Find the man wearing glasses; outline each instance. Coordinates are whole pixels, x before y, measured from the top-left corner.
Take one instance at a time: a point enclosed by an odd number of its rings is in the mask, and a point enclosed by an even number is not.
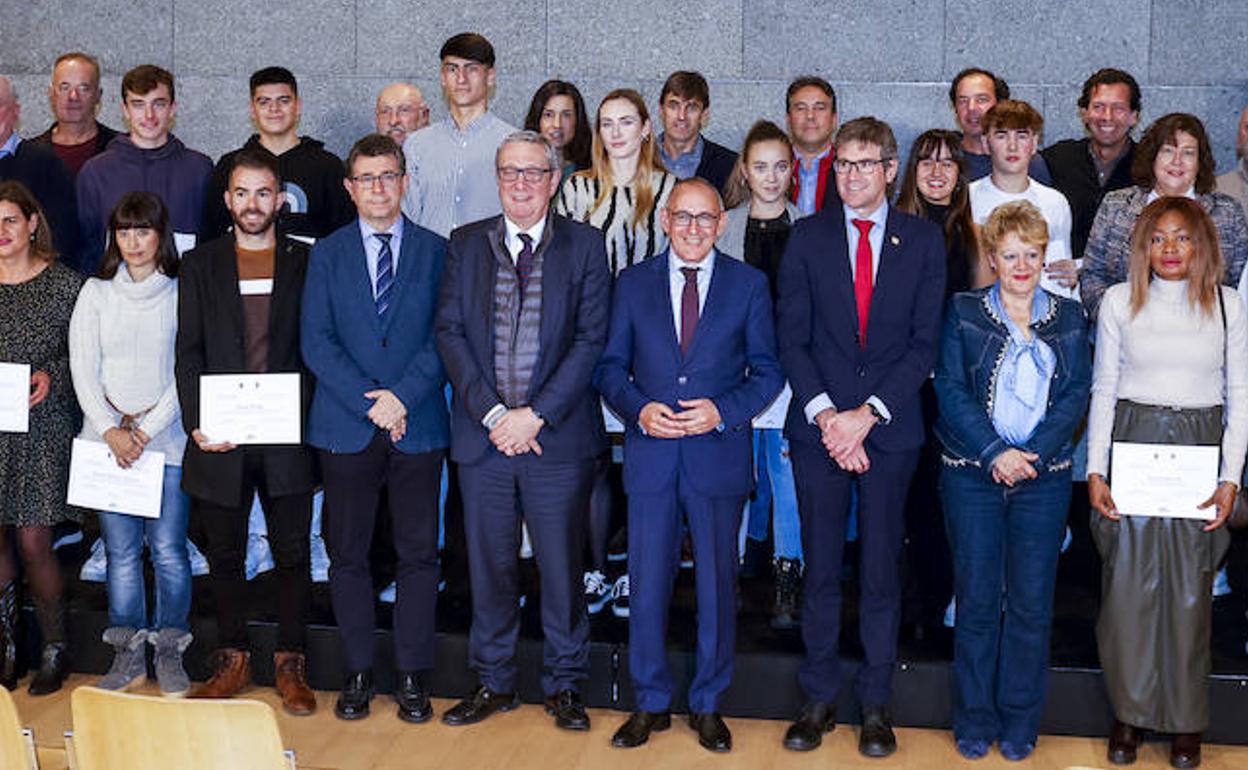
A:
[[[731,734],[718,713],[720,699],[732,678],[736,617],[737,536],[742,508],[753,484],[751,420],[779,394],[784,381],[776,356],[769,282],[761,271],[717,253],[713,244],[727,224],[718,193],[708,181],[695,177],[676,183],[659,219],[671,242],[666,252],[621,272],[617,280],[607,345],[595,375],[595,384],[626,425],[624,483],[628,498],[628,540],[630,589],[629,668],[636,697],[636,710],[614,735],[612,744],[621,748],[641,746],[652,732],[669,728],[674,686],[665,651],[668,609],[680,554],[681,522],[687,520],[693,547],[698,605],[696,669],[688,697],[691,724],[704,748],[721,753],[731,749]]]
[[[437,310],[436,341],[454,390],[451,443],[462,494],[473,607],[468,655],[481,683],[474,693],[444,714],[444,723],[464,726],[517,707],[515,650],[519,627],[517,561],[521,520],[527,526],[539,572],[544,643],[542,680],[547,709],[560,729],[589,730],[589,720],[576,687],[588,675],[588,622],[582,588],[584,524],[595,458],[607,445],[591,378],[606,339],[610,280],[602,237],[597,229],[551,213],[548,205],[560,182],[560,152],[538,133],[526,130],[506,137],[496,154],[495,177],[503,214],[457,228],[451,239]]]
[[[348,155],[346,187],[359,212],[357,219],[317,242],[311,254],[302,315],[303,358],[318,380],[309,418],[307,442],[319,448],[325,495],[324,533],[329,552],[331,597],[341,636],[347,677],[334,711],[343,720],[367,717],[373,692],[374,598],[369,554],[381,488],[387,491],[397,563],[397,598],[393,618],[397,681],[394,692],[400,720],[426,722],[433,713],[421,674],[434,666],[439,478],[449,437],[442,366],[433,342],[433,312],[445,254],[445,240],[401,216],[400,203],[407,184],[402,150],[387,136],[372,134],[358,141]]]
[[[517,130],[490,112],[488,106],[495,84],[495,52],[489,41],[478,33],[462,33],[449,38],[440,49],[441,83],[450,114],[443,120],[408,135],[403,145],[410,182],[403,200],[403,212],[414,222],[447,238],[455,228],[500,213],[499,200],[493,180],[495,153],[503,139]]]
[[[395,82],[385,87],[378,95],[375,110],[375,122],[377,133],[388,135],[401,147],[409,135],[429,125],[430,109],[418,87],[409,83]]]
[[[841,203],[795,223],[780,267],[777,327],[780,357],[794,393],[785,430],[790,443],[806,557],[802,633],[807,653],[797,677],[808,701],[783,741],[786,748],[805,751],[819,747],[823,734],[834,729],[841,677],[838,656],[842,598],[840,584],[845,525],[853,485],[857,486],[861,592],[859,623],[864,659],[855,681],[863,717],[858,750],[866,756],[885,757],[897,748],[888,712],[900,614],[899,560],[906,493],[925,437],[918,394],[935,362],[945,279],[943,236],[934,225],[889,207],[886,196],[897,174],[897,144],[889,125],[866,116],[846,123],[837,134],[833,171]]]

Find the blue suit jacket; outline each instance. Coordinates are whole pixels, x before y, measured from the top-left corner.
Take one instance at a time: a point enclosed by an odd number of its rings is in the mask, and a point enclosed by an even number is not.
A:
[[[945,244],[938,226],[890,206],[868,318],[866,349],[859,345],[858,323],[843,207],[836,204],[795,223],[780,264],[777,326],[780,358],[794,393],[786,423],[786,436],[793,441],[819,444],[821,432],[807,421],[803,410],[809,401],[825,391],[839,410],[857,408],[875,394],[891,413],[891,422],[873,427],[865,444],[870,448],[896,452],[921,446],[925,439],[919,397],[920,387],[932,372],[939,339],[945,279]]]
[[[407,433],[395,446],[404,453],[421,453],[448,446],[448,421],[444,394],[445,374],[434,345],[433,318],[437,291],[445,257],[446,240],[404,218],[402,241],[390,306],[384,321],[378,319],[358,221],[354,220],[320,241],[312,248],[302,307],[302,347],[305,363],[318,377],[309,419],[308,442],[331,452],[355,453],[363,450],[378,430],[366,415],[374,402],[363,394],[374,389],[388,389],[407,407]]]
[[[542,258],[540,344],[526,403],[544,416],[545,424],[537,436],[544,458],[570,460],[594,457],[606,446],[601,411],[590,381],[606,340],[610,295],[610,280],[602,233],[594,227],[559,216],[549,216],[539,248]],[[452,459],[472,464],[494,448],[481,421],[501,401],[495,378],[494,343],[494,291],[499,264],[512,262],[502,243],[505,233],[502,215],[460,227],[451,234],[447,265],[442,281],[437,313],[436,342],[454,388],[452,412]]]
[[[765,408],[783,388],[784,378],[776,358],[773,315],[767,278],[761,271],[718,253],[707,294],[688,356],[682,356],[676,332],[670,295],[668,250],[622,272],[617,279],[607,346],[595,374],[595,384],[626,424],[624,487],[630,493],[659,492],[676,482],[678,470],[683,483],[690,483],[701,495],[732,496],[748,494],[753,483],[751,419]],[[722,419],[722,429],[694,437],[663,439],[644,435],[638,423],[641,408],[655,400],[680,412],[678,401],[706,397],[713,399]]]

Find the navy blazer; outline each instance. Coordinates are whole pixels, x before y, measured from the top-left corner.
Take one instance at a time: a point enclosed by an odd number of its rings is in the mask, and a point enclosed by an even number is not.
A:
[[[606,340],[611,283],[601,230],[552,214],[547,220],[539,248],[542,257],[540,347],[525,402],[545,418],[537,438],[546,459],[571,460],[594,457],[607,446],[598,400],[590,381]],[[497,392],[494,355],[494,290],[500,264],[513,262],[504,244],[505,224],[501,215],[459,227],[451,234],[446,268],[442,280],[436,319],[436,343],[453,387],[451,447],[453,461],[471,464],[495,449],[481,420],[502,401]]]
[[[302,308],[302,347],[305,362],[318,378],[309,419],[308,443],[331,452],[354,453],[364,450],[378,429],[366,416],[374,401],[363,394],[374,389],[388,389],[407,407],[407,434],[394,446],[404,453],[420,453],[448,447],[448,420],[444,394],[445,374],[434,344],[433,325],[434,308],[445,256],[446,240],[404,218],[401,247],[390,305],[384,321],[378,318],[358,220],[354,220],[316,243],[312,249]]]
[[[682,356],[676,332],[670,290],[668,249],[660,254],[622,272],[617,279],[607,346],[595,374],[595,384],[626,424],[624,482],[627,493],[653,493],[669,488],[678,477],[706,496],[747,495],[753,483],[751,422],[781,391],[785,380],[775,355],[774,321],[768,281],[762,271],[717,253],[709,288],[688,356]],[[722,419],[722,429],[694,437],[663,439],[644,435],[638,421],[642,407],[655,400],[681,412],[677,401],[707,397],[713,399]]]
[[[868,434],[867,446],[888,452],[917,448],[926,441],[918,392],[933,370],[939,336],[945,280],[945,243],[940,229],[931,222],[889,208],[871,305],[866,348],[859,345],[858,323],[843,205],[834,205],[794,223],[779,270],[778,328],[779,356],[794,393],[784,431],[791,441],[819,443],[819,428],[806,422],[805,404],[825,391],[839,410],[859,407],[873,394],[883,402],[892,416],[890,423],[878,425]]]

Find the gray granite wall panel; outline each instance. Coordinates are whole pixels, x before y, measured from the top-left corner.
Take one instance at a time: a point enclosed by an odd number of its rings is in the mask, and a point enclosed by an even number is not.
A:
[[[183,75],[247,75],[263,66],[278,65],[287,66],[298,74],[350,74],[355,65],[355,0],[301,0],[278,15],[273,5],[253,0],[214,0],[210,2],[177,0],[174,4],[174,45],[176,69]]]
[[[12,0],[3,3],[3,20],[0,24],[0,74],[49,72],[55,57],[69,50],[85,50],[98,57],[106,71],[121,73],[138,64],[153,63],[168,67],[173,63],[174,23],[171,0]]]
[[[1228,83],[1248,84],[1248,4],[1241,0],[1165,0],[1154,4],[1150,45],[1151,57],[1148,75],[1150,82],[1160,85],[1165,84],[1214,85]]]

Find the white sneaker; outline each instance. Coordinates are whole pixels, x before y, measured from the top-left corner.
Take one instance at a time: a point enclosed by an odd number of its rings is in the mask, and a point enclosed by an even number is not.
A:
[[[611,601],[613,587],[607,583],[605,574],[600,571],[594,570],[585,572],[583,577],[584,593],[587,609],[590,614],[596,614],[604,609],[607,603]]]
[[[629,618],[629,576],[626,572],[618,578],[612,587],[611,593],[612,611],[615,616],[621,618]]]
[[[105,582],[107,571],[107,557],[103,538],[97,538],[92,545],[89,558],[84,562],[79,575],[80,580],[87,582]]]

